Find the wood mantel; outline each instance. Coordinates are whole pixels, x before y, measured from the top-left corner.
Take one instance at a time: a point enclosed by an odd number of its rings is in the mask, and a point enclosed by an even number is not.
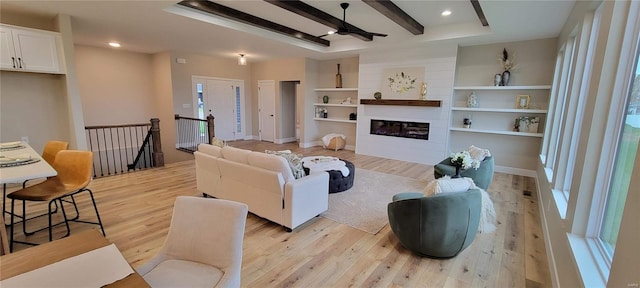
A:
[[[437,107],[441,107],[441,100],[416,100],[394,99],[382,99],[378,100],[374,99],[360,99],[360,104],[367,105],[383,105],[406,106],[416,106]]]

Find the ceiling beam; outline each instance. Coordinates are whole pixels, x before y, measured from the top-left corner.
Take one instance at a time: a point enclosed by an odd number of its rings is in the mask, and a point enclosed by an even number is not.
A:
[[[489,26],[489,24],[486,18],[480,5],[479,0],[470,0],[471,4],[472,4],[475,11],[479,19],[483,26]]]
[[[209,1],[186,0],[178,2],[178,4],[183,6],[207,13],[254,26],[277,33],[315,44],[330,47],[330,41],[322,38],[299,31],[256,16],[251,15],[238,10]]]
[[[382,14],[413,34],[416,35],[420,35],[424,33],[424,26],[422,25],[401,9],[390,0],[361,0]]]
[[[336,30],[343,26],[343,19],[337,18],[325,12],[307,4],[299,0],[264,0],[267,2],[312,20]],[[365,41],[372,41],[374,36],[370,33],[348,23],[344,22],[344,25],[347,30],[358,33],[349,34],[352,36]]]

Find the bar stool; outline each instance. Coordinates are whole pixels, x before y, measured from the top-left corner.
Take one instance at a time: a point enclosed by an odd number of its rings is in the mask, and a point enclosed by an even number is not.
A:
[[[22,200],[22,217],[26,217],[26,201],[43,202],[48,201],[48,226],[25,234],[29,235],[48,228],[49,234],[49,241],[53,240],[52,227],[64,223],[68,232],[63,237],[70,235],[69,221],[99,225],[104,236],[105,234],[104,229],[99,214],[92,191],[86,188],[92,179],[92,175],[93,153],[89,151],[69,150],[63,150],[58,153],[53,163],[53,168],[58,172],[57,176],[49,178],[45,181],[8,194],[7,196],[11,201],[11,217],[9,241],[10,250],[13,251],[13,243],[18,243],[32,245],[38,245],[34,243],[18,241],[14,241],[15,213],[15,200]],[[63,203],[63,198],[71,197],[82,192],[88,192],[91,198],[97,217],[97,222],[79,220],[78,213],[75,218],[69,219],[66,214]],[[64,219],[61,223],[52,224],[52,209],[57,200],[60,205]],[[23,229],[26,233],[26,221],[22,221],[23,225]]]

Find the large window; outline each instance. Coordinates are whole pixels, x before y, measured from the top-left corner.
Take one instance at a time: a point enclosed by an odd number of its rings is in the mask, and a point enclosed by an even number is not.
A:
[[[636,68],[627,99],[626,114],[622,127],[618,144],[612,178],[607,196],[603,220],[600,229],[599,238],[602,242],[602,245],[611,258],[615,249],[617,239],[623,211],[638,148],[638,144],[640,139],[640,65],[638,65],[638,55],[636,55]]]

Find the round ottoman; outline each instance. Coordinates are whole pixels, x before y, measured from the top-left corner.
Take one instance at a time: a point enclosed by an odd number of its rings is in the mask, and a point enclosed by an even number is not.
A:
[[[327,171],[329,174],[329,193],[336,193],[345,191],[349,189],[353,186],[355,174],[355,168],[354,164],[344,159],[339,159],[345,162],[346,166],[349,170],[349,176],[344,177],[340,170],[331,170]]]

